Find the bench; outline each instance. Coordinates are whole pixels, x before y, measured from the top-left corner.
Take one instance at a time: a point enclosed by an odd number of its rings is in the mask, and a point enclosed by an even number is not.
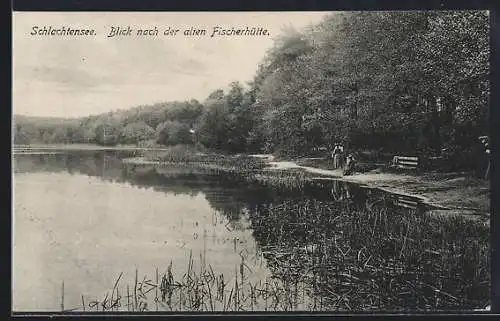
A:
[[[406,169],[418,169],[419,167],[419,159],[418,157],[400,156],[394,156],[392,162],[392,166],[394,167]]]
[[[328,148],[326,147],[316,147],[312,148],[312,151],[315,152],[324,152],[328,151]]]
[[[416,200],[412,200],[406,197],[400,196],[395,199],[394,204],[397,206],[403,207],[411,209],[417,209],[418,203]]]
[[[315,147],[310,149],[309,155],[319,156],[323,156],[323,155],[327,154],[329,148],[321,146],[319,147]]]

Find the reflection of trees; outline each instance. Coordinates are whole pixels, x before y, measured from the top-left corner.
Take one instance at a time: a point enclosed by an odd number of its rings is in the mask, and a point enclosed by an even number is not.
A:
[[[13,159],[13,168],[15,173],[33,172],[40,171],[59,172],[63,172],[68,170],[68,168],[65,161],[61,162],[59,155],[51,155],[33,154],[31,155],[16,155]]]
[[[70,173],[74,172],[92,176],[116,176],[116,170],[121,167],[120,157],[129,153],[93,151],[73,151],[54,154],[22,154],[14,156],[14,168],[16,172],[38,172],[42,171],[51,172],[61,172],[66,171]]]
[[[123,164],[121,160],[123,156],[114,152],[70,152],[62,154],[17,155],[14,159],[14,167],[17,172],[60,172],[77,173],[100,178],[107,181],[118,182],[125,182],[141,188],[151,188],[156,191],[168,193],[194,196],[202,192],[213,208],[221,212],[231,220],[238,220],[242,212],[249,206],[263,200],[266,191],[254,188],[250,190],[243,185],[234,186],[235,182],[229,179],[225,179],[219,175],[215,176],[206,170],[173,166],[157,168],[151,165],[145,165]]]
[[[15,155],[14,160],[14,168],[16,172],[27,172],[40,171],[77,173],[100,178],[104,180],[120,182],[127,182],[135,186],[145,188],[152,188],[157,191],[168,193],[194,195],[202,192],[213,208],[219,211],[231,219],[237,219],[243,210],[254,214],[258,212],[260,204],[265,204],[287,200],[299,200],[312,198],[327,201],[334,200],[356,204],[360,204],[366,201],[366,206],[376,203],[388,206],[391,199],[380,193],[370,193],[372,190],[362,191],[356,185],[334,180],[305,182],[300,188],[294,186],[275,188],[271,185],[264,186],[258,183],[249,184],[245,182],[235,181],[235,177],[225,177],[221,175],[214,175],[207,171],[200,169],[180,167],[172,167],[156,168],[151,165],[143,165],[123,164],[121,159],[130,153],[91,151],[78,151],[51,155],[47,154],[31,155]]]

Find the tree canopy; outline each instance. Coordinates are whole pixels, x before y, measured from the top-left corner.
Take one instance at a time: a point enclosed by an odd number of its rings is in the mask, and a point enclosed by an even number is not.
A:
[[[293,155],[304,155],[313,148],[342,142],[350,149],[376,149],[392,152],[402,152],[420,155],[439,155],[445,150],[454,153],[472,151],[478,143],[477,136],[488,135],[489,85],[489,15],[487,11],[378,11],[374,12],[348,12],[331,14],[319,23],[304,30],[285,29],[261,62],[253,79],[245,85],[239,82],[230,83],[227,90],[216,89],[201,103],[195,100],[183,102],[166,102],[72,120],[15,118],[14,143],[34,143],[84,142],[102,144],[135,144],[148,140],[167,145],[182,143],[201,144],[206,147],[233,152],[250,152],[261,151]]]

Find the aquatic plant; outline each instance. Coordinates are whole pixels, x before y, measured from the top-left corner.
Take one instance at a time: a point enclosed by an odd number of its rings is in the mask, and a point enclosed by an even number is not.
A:
[[[106,293],[101,300],[89,300],[81,309],[107,311],[115,309],[129,311],[314,311],[365,311],[374,310],[397,311],[462,310],[487,306],[490,300],[489,233],[485,224],[460,217],[435,217],[410,210],[395,211],[383,204],[364,207],[350,203],[339,203],[309,199],[296,199],[260,204],[248,212],[261,255],[272,275],[261,280],[254,276],[251,264],[243,257],[232,275],[217,272],[206,260],[205,254],[200,252],[200,258],[196,263],[191,254],[183,274],[173,273],[173,261],[160,276],[157,271],[154,280],[144,276],[142,281],[136,276],[133,286],[127,286],[127,295],[118,296],[117,280],[111,293]]]
[[[319,298],[324,298],[323,305],[330,305],[329,309],[366,310],[414,310],[465,309],[485,306],[489,299],[490,274],[489,269],[489,229],[482,223],[457,216],[437,218],[411,210],[394,210],[383,205],[368,208],[349,203],[336,203],[313,200],[302,200],[263,205],[252,218],[255,237],[263,241],[265,246],[273,248],[266,254],[271,266],[281,273],[294,273],[304,275],[312,272],[318,283]]]
[[[272,311],[280,310],[285,311],[293,310],[300,306],[298,296],[299,287],[291,285],[291,280],[284,280],[269,279],[254,281],[247,276],[252,270],[242,257],[240,264],[236,266],[234,274],[229,276],[222,273],[216,273],[210,264],[203,264],[205,257],[200,252],[200,260],[195,262],[191,251],[189,261],[184,273],[180,277],[176,277],[173,268],[173,261],[169,264],[165,271],[160,274],[156,267],[154,279],[144,276],[141,280],[136,269],[133,284],[121,284],[123,272],[120,272],[111,290],[106,292],[102,298],[86,298],[82,295],[82,306],[64,309],[64,303],[60,304],[64,312],[79,311],[129,311],[133,312],[156,311]],[[195,268],[196,262],[201,267],[199,271]],[[64,289],[62,293],[62,303],[64,300]]]

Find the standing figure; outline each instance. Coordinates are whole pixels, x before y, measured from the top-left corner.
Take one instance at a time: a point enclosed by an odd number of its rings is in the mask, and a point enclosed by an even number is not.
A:
[[[332,153],[333,155],[334,169],[336,169],[340,168],[340,160],[341,156],[340,154],[341,152],[338,144],[336,144]]]
[[[479,138],[484,145],[485,147],[485,152],[487,160],[487,166],[486,171],[484,177],[485,180],[488,180],[490,175],[490,169],[491,157],[491,153],[490,149],[489,140],[488,136],[481,136]]]
[[[329,150],[331,151],[329,155],[329,159],[333,166],[335,165],[334,162],[334,157],[335,159],[334,155],[336,146],[333,147],[333,150],[331,146],[330,145]]]
[[[487,168],[485,174],[485,180],[488,180],[490,177],[490,164],[491,162],[490,157],[491,157],[490,153],[490,149],[488,147],[485,152],[488,158],[488,163]]]
[[[344,168],[346,159],[345,158],[344,146],[341,144],[339,145],[340,155],[339,164],[339,168]]]

